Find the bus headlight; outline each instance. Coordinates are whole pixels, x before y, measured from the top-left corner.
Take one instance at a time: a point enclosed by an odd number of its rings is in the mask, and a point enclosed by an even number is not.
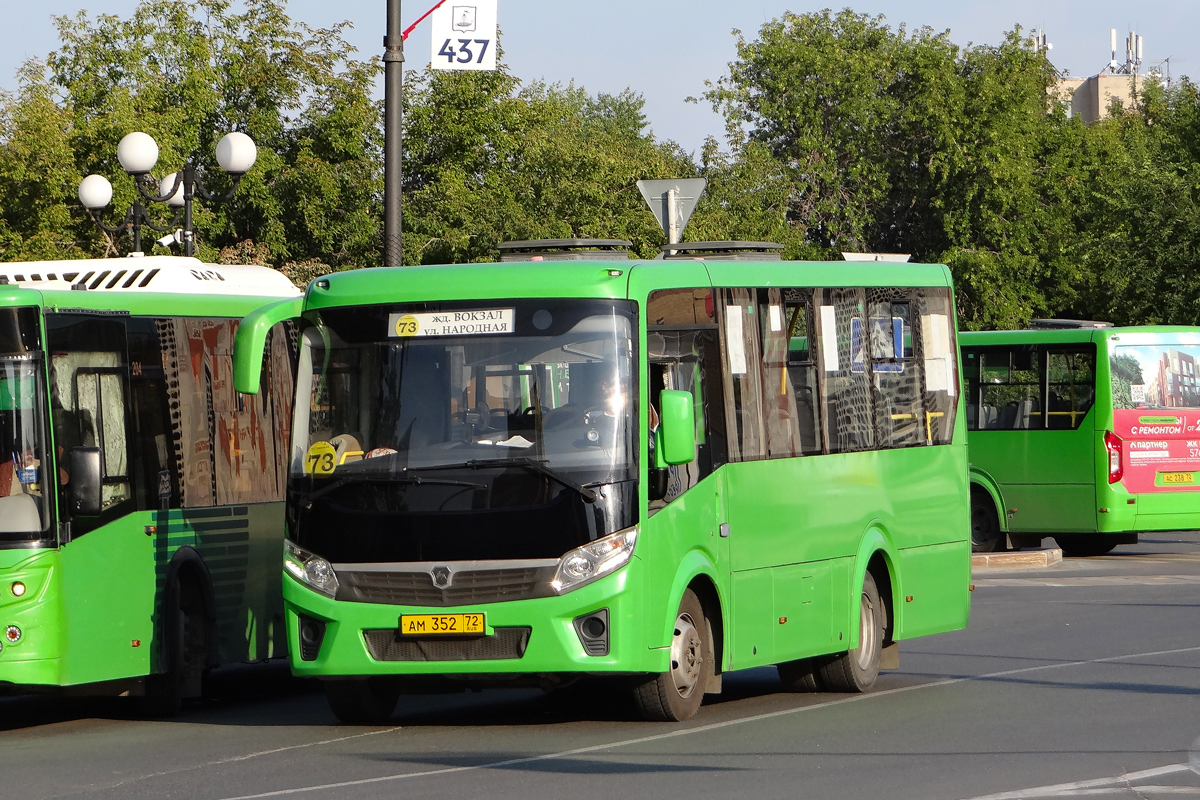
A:
[[[551,586],[559,595],[568,592],[602,577],[624,566],[631,558],[635,546],[638,530],[636,526],[613,534],[568,552],[561,559]]]
[[[312,589],[331,598],[335,597],[338,589],[338,582],[335,570],[327,560],[297,546],[290,541],[284,539],[284,568],[292,576]]]

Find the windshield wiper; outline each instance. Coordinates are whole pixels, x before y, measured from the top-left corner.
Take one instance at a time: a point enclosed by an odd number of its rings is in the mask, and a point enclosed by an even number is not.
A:
[[[512,466],[524,467],[547,477],[565,487],[573,490],[583,497],[586,502],[594,503],[597,497],[597,493],[586,485],[577,483],[563,476],[539,460],[527,457],[508,459],[476,459],[459,463],[432,465],[417,467],[409,467],[406,471],[445,469],[477,469],[497,466],[501,467]]]
[[[424,478],[417,476],[396,475],[375,473],[360,473],[344,476],[302,497],[304,503],[309,504],[316,499],[329,493],[336,489],[351,483],[361,483],[376,482],[409,485],[449,485],[480,489],[487,488],[485,484],[452,479]]]

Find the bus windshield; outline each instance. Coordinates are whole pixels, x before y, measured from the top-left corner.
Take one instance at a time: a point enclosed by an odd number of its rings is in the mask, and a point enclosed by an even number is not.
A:
[[[48,520],[43,481],[53,477],[44,473],[50,464],[45,445],[43,370],[40,355],[0,355],[0,545],[34,541],[44,538],[48,529]]]
[[[611,482],[631,476],[631,322],[629,316],[613,312],[594,313],[563,300],[532,313],[528,332],[439,335],[361,339],[361,324],[340,308],[323,312],[324,330],[311,327],[304,337],[301,371],[313,377],[298,408],[292,466],[293,474],[332,475],[437,467],[475,460],[534,459],[553,468],[586,472],[589,480]]]

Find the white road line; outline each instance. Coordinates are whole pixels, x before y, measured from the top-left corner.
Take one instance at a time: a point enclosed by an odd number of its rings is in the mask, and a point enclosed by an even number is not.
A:
[[[318,741],[286,746],[189,765],[175,769],[131,777],[124,780],[103,786],[90,786],[86,789],[57,797],[67,797],[77,794],[111,790],[121,786],[153,778],[229,764],[278,753],[314,747],[393,732],[401,730],[400,725],[389,728]]]
[[[1122,792],[1129,790],[1129,784],[1137,780],[1190,771],[1188,763],[1183,763],[1144,770],[1112,777],[1051,785],[974,797],[968,800],[1031,800],[1035,798],[1074,796],[1080,796],[1086,793],[1110,793],[1114,790]],[[1135,787],[1140,791],[1149,787]]]
[[[478,764],[396,774],[284,789],[226,798],[221,800],[255,800],[373,784],[512,766],[552,760],[707,732],[745,723],[761,721],[844,704],[889,696],[915,690],[947,686],[966,682],[1070,667],[1114,662],[1129,659],[1200,651],[1198,646],[1193,647],[1164,650],[1014,669],[973,676],[945,679],[929,683],[896,688],[867,694],[854,695],[822,703],[754,715],[658,734],[583,747],[552,753]]]
[[[974,580],[975,587],[1085,587],[1108,586],[1145,586],[1190,585],[1200,584],[1200,575],[1164,575],[1150,576],[1121,575],[1117,576],[1098,576],[1076,577],[1065,576],[1010,578],[981,578]]]

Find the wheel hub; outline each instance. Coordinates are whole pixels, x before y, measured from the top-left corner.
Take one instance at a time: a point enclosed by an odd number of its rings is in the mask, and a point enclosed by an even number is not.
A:
[[[680,697],[689,698],[695,690],[703,670],[702,642],[699,631],[690,615],[682,612],[676,620],[671,648],[671,674],[674,685]]]

